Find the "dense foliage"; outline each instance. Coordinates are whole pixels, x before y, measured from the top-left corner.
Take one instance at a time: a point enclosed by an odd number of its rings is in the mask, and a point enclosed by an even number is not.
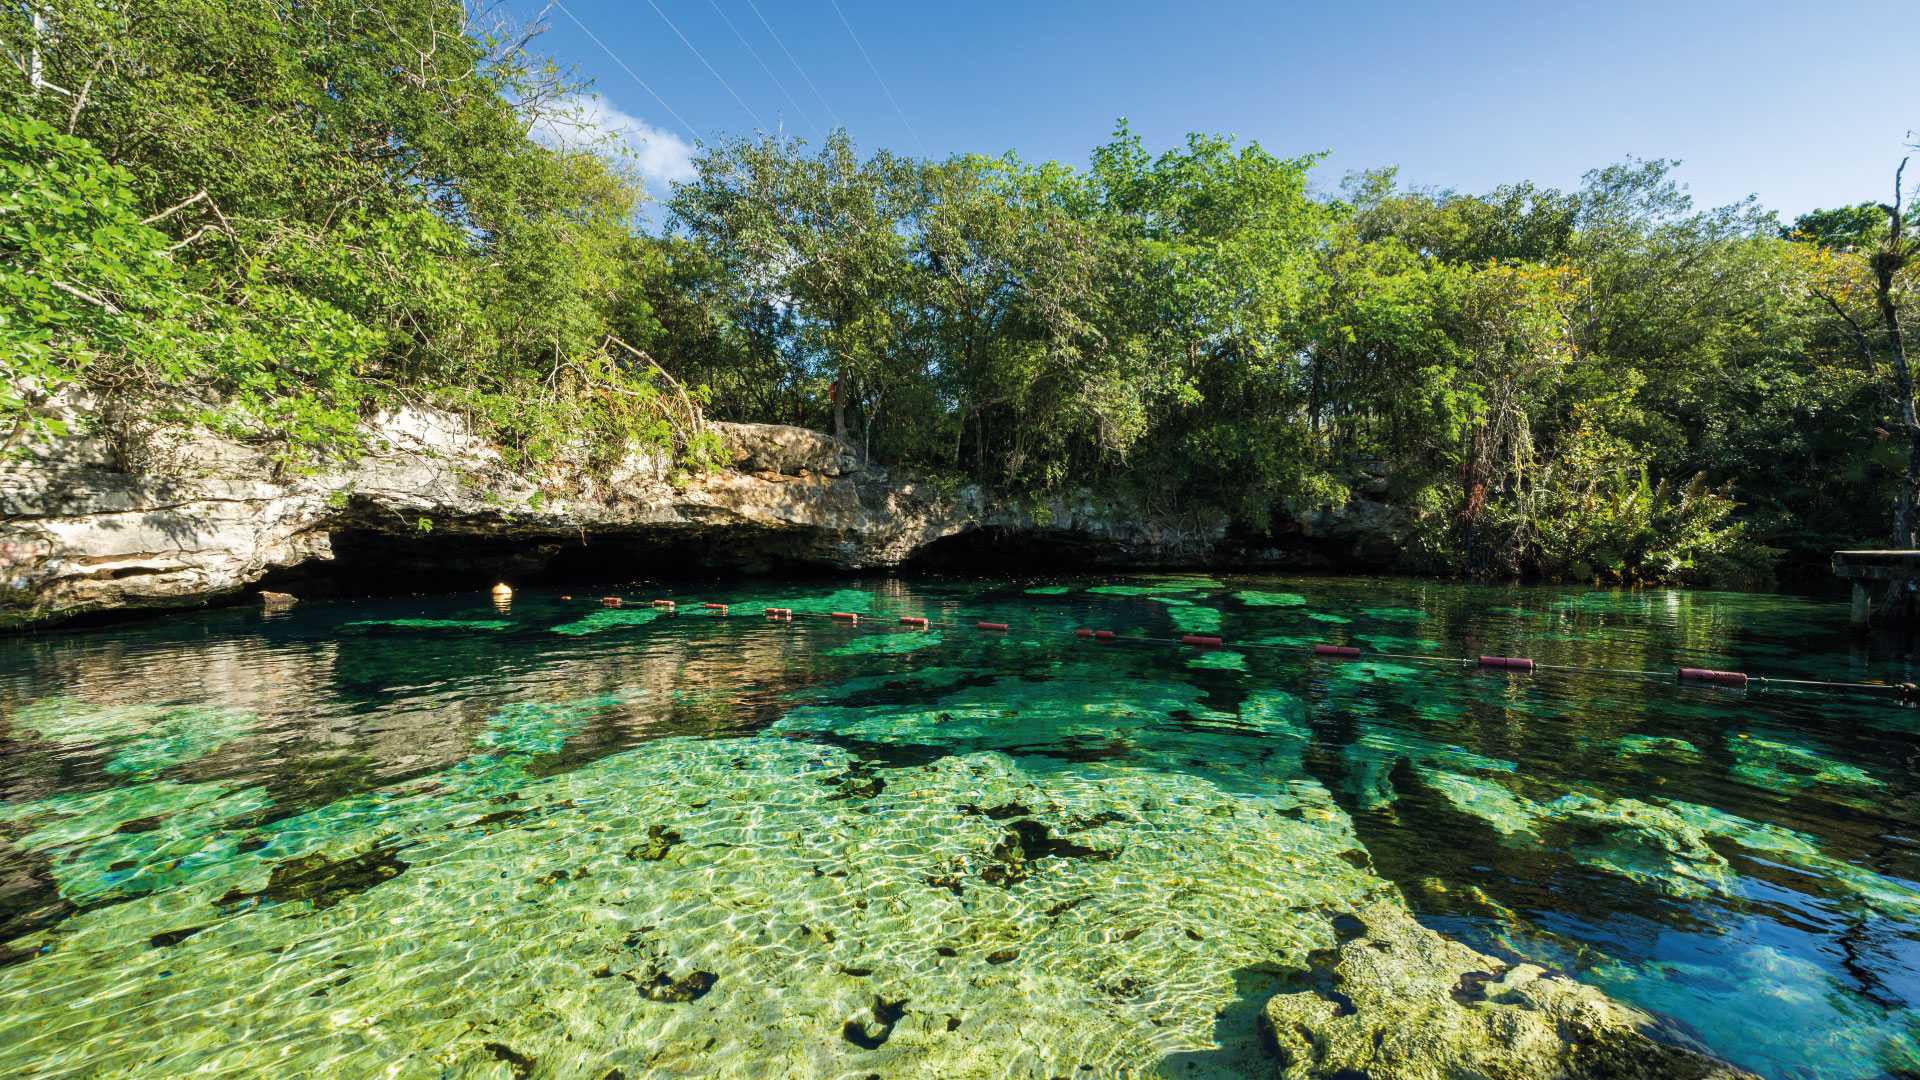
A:
[[[1764,577],[1776,557],[1887,537],[1920,445],[1903,364],[1919,289],[1887,210],[1869,201],[1780,222],[1753,203],[1696,209],[1663,161],[1631,161],[1591,172],[1576,192],[1516,184],[1481,195],[1404,189],[1390,170],[1350,177],[1334,196],[1315,190],[1315,161],[1205,135],[1156,155],[1124,126],[1080,168],[971,155],[933,162],[857,151],[843,132],[816,148],[773,136],[706,145],[656,237],[633,224],[640,186],[610,147],[566,150],[534,136],[576,89],[502,27],[487,33],[456,0],[177,0],[115,4],[60,0],[37,32],[19,6],[5,14],[5,48],[19,65],[0,80],[0,427],[9,446],[55,423],[62,391],[84,391],[104,429],[182,418],[274,446],[289,468],[353,450],[360,420],[377,408],[418,401],[461,410],[526,462],[604,458],[636,443],[672,448],[693,467],[716,459],[699,415],[820,426],[876,460],[1026,496],[1091,486],[1157,514],[1226,511],[1250,537],[1347,505],[1363,487],[1402,515],[1406,568],[1453,573],[1736,582]]]
[[[618,343],[653,330],[643,287],[647,266],[629,224],[639,189],[594,152],[556,152],[529,139],[531,117],[565,87],[512,41],[477,32],[458,0],[385,0],[287,5],[264,0],[168,0],[162,3],[50,4],[48,24],[37,33],[22,5],[6,10],[5,48],[20,66],[0,81],[0,231],[6,409],[12,439],[28,435],[42,406],[66,383],[80,381],[104,406],[146,416],[154,404],[275,445],[288,465],[352,447],[361,415],[374,406],[424,399],[465,411],[526,457],[548,458],[590,433],[589,455],[637,439],[704,451],[645,360]]]

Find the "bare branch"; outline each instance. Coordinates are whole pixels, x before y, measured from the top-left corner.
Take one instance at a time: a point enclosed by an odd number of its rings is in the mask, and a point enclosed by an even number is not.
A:
[[[202,189],[186,199],[142,220],[141,225],[152,225],[200,201],[209,198],[206,189]]]
[[[56,289],[74,297],[95,305],[114,315],[122,314],[119,308],[110,301],[63,282],[56,279],[47,279],[50,285]]]
[[[76,129],[78,120],[83,110],[89,102],[91,90],[101,71],[113,57],[113,50],[110,45],[96,60],[74,100],[67,118],[66,133],[72,135]]]
[[[202,226],[186,237],[168,246],[167,252],[171,253],[192,244],[208,232],[214,230],[214,225],[202,225]]]

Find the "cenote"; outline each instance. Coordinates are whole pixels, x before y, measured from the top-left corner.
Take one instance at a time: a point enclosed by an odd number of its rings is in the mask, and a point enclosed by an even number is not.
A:
[[[1661,1037],[1780,1080],[1920,1076],[1920,883],[1912,714],[1884,702],[1559,672],[1520,676],[1391,659],[1329,662],[1277,647],[1346,642],[1376,653],[1507,654],[1596,669],[1708,666],[1799,678],[1904,681],[1910,668],[1851,643],[1844,603],[1754,594],[1487,587],[1394,580],[1165,575],[1008,581],[867,579],[522,593],[498,609],[483,596],[308,602],[279,615],[235,608],[75,633],[0,639],[0,1071],[8,1075],[859,1076],[1275,1075],[1258,1014],[1372,905],[1398,905],[1427,927],[1506,963],[1540,963],[1658,1017]],[[1008,632],[900,630],[901,615],[1008,622]],[[762,619],[763,606],[866,614],[864,625]],[[1230,647],[1198,652],[1128,638],[1221,634]],[[1073,637],[1082,625],[1116,628],[1112,644]],[[643,605],[662,592],[681,601],[677,615]],[[603,609],[606,590],[641,602]]]

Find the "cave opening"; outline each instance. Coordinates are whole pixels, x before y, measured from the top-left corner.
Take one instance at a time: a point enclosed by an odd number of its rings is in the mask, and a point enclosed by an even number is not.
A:
[[[329,533],[333,557],[268,571],[248,592],[275,591],[306,597],[384,596],[484,590],[501,581],[519,588],[652,580],[687,580],[764,575],[807,576],[845,572],[810,556],[794,541],[769,530],[746,528],[656,530],[632,533],[499,535],[441,531],[406,534],[347,526]]]
[[[925,573],[999,575],[1086,570],[1113,559],[1114,549],[1089,537],[1063,532],[1044,533],[995,527],[985,527],[966,530],[925,544],[914,552],[901,567],[902,573]]]

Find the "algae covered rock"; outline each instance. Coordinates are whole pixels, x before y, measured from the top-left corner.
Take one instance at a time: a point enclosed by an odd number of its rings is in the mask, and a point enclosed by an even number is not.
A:
[[[1654,1041],[1643,1032],[1653,1021],[1592,989],[1531,964],[1507,965],[1419,925],[1397,901],[1379,900],[1335,921],[1340,944],[1311,954],[1308,969],[1292,978],[1290,988],[1267,1001],[1263,1017],[1286,1080],[1362,1076],[1375,1080],[1731,1080],[1751,1075],[1690,1050]]]

